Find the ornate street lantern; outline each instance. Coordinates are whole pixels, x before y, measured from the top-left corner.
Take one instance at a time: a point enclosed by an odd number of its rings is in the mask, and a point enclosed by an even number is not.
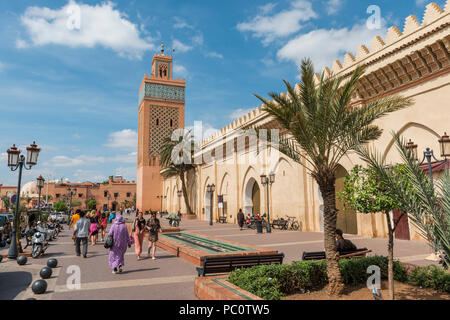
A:
[[[45,179],[41,176],[40,175],[37,179],[37,187],[39,188],[43,188],[44,186]]]
[[[27,159],[26,164],[30,166],[36,165],[37,164],[38,156],[40,152],[41,149],[37,147],[37,146],[34,141],[28,148],[27,146]]]
[[[410,139],[406,146],[406,149],[410,150],[412,152],[413,158],[416,161],[418,161],[418,154],[417,149],[418,151],[418,145],[414,144],[411,139]]]
[[[19,161],[19,154],[20,156],[21,151],[16,148],[15,143],[11,148],[7,150],[8,158],[8,166],[12,168],[17,166]]]
[[[439,141],[441,150],[441,156],[447,159],[447,157],[450,157],[450,139],[446,132]]]
[[[270,173],[269,177],[270,181],[270,184],[273,184],[275,181],[275,174],[274,173]]]
[[[265,186],[267,182],[267,176],[263,174],[263,175],[260,176],[262,185]]]

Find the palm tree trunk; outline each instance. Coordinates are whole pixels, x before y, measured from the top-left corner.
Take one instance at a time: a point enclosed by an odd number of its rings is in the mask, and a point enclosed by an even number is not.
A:
[[[327,268],[327,274],[329,283],[327,292],[331,295],[340,295],[343,293],[344,287],[343,279],[339,267],[339,255],[336,248],[336,242],[335,237],[337,214],[335,192],[335,178],[325,178],[322,183],[318,183],[323,196],[324,204],[324,239]]]
[[[182,168],[180,171],[180,178],[182,185],[182,190],[188,215],[193,215],[192,209],[191,209],[188,198],[186,185],[185,180],[184,170]]]
[[[388,246],[388,276],[389,294],[390,300],[394,300],[394,279],[393,264],[393,260],[394,238],[394,232],[391,221],[390,216],[388,211],[385,215],[386,215],[387,221],[389,241]]]

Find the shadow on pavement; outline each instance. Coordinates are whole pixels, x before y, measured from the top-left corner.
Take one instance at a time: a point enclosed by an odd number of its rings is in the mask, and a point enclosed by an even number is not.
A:
[[[161,268],[150,268],[146,269],[142,269],[130,270],[125,270],[118,274],[125,274],[141,272],[148,271],[152,271],[160,269]]]
[[[0,296],[0,300],[12,300],[20,293],[28,288],[32,281],[32,273],[28,272],[20,271],[18,272],[4,272],[0,273],[0,281],[1,285]]]

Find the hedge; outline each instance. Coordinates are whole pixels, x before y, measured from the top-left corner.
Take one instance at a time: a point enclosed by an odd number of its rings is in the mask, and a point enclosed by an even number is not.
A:
[[[252,293],[266,300],[280,300],[283,296],[300,292],[320,290],[328,283],[325,261],[301,261],[286,265],[263,265],[250,268],[236,270],[230,273],[229,277],[229,281],[243,289]],[[423,267],[417,267],[413,269],[408,269],[398,261],[394,261],[394,280],[401,282],[408,282],[415,285],[442,291],[450,292],[450,274],[435,266]],[[380,267],[381,275],[382,280],[386,280],[388,276],[388,261],[387,257],[376,256],[367,258],[344,259],[340,260],[339,263],[345,285],[356,285],[365,283],[368,278],[367,269],[369,266],[376,265]]]

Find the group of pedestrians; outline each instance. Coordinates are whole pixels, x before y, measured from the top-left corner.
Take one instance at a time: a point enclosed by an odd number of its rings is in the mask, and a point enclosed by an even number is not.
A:
[[[76,255],[79,256],[87,257],[88,239],[90,238],[92,247],[98,242],[98,235],[101,234],[101,242],[105,241],[105,235],[108,223],[112,223],[108,236],[112,245],[110,249],[108,262],[113,274],[119,273],[123,271],[124,261],[124,257],[127,250],[133,243],[135,246],[135,252],[137,256],[137,260],[141,260],[141,256],[143,247],[144,234],[147,230],[149,243],[148,252],[148,256],[152,255],[152,260],[156,259],[155,255],[156,251],[156,243],[158,240],[158,234],[161,230],[161,224],[153,211],[147,221],[144,218],[142,212],[138,213],[132,228],[132,235],[129,234],[123,215],[116,215],[112,212],[108,216],[105,212],[93,211],[86,213],[78,209],[70,220],[69,227],[73,226],[73,234],[72,238],[74,242]]]

